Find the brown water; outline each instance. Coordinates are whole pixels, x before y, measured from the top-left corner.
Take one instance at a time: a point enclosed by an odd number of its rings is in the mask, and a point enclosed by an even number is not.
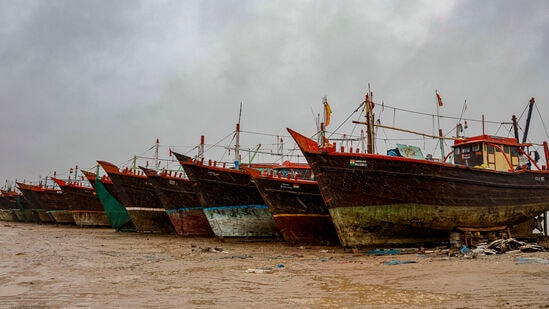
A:
[[[146,308],[303,308],[535,308],[549,307],[549,264],[543,264],[549,257],[549,252],[507,254],[466,259],[433,254],[422,255],[412,254],[385,256],[345,253],[339,247],[292,247],[280,242],[245,242],[233,240],[220,241],[213,238],[187,238],[165,235],[151,235],[131,233],[117,233],[110,229],[100,229],[20,223],[1,222],[0,230],[0,308],[89,308],[121,307]],[[383,263],[394,260],[416,262],[407,264],[387,265]],[[521,264],[516,261],[520,257],[532,259],[532,263]]]

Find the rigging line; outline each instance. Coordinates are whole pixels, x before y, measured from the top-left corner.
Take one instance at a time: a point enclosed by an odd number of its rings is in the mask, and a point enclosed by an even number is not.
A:
[[[251,131],[240,130],[242,131],[239,132],[244,133],[259,135],[272,137],[276,137],[281,135],[279,133],[279,135],[267,133],[263,133]]]
[[[365,101],[361,103],[360,104],[342,123],[327,137],[329,138],[333,135],[335,131],[337,131],[356,113],[365,103]]]
[[[432,114],[423,112],[419,112],[406,109],[393,107],[391,106],[385,105],[386,108],[391,108],[395,110],[411,113],[416,114],[427,116],[437,116]],[[441,115],[440,118],[443,118],[456,120],[460,119],[458,117],[448,116]],[[482,122],[482,120],[469,118],[463,118],[463,120],[466,120],[474,122]],[[486,120],[483,122],[488,123],[497,124],[500,122],[490,121],[486,121]]]
[[[543,127],[547,138],[549,138],[549,136],[545,123],[537,106],[537,104],[535,104],[536,110],[537,111]]]

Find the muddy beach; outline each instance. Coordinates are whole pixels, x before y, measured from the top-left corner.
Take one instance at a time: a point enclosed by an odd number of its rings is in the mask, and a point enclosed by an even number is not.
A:
[[[133,308],[286,308],[549,308],[549,252],[510,253],[472,258],[454,257],[436,253],[387,255],[374,256],[363,253],[345,253],[341,247],[292,247],[282,242],[259,242],[179,237],[168,235],[152,235],[132,233],[117,233],[111,229],[84,228],[26,223],[1,222],[0,230],[0,308],[103,308],[108,307]]]

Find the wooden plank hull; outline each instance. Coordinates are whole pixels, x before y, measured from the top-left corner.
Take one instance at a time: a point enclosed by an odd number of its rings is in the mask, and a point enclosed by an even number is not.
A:
[[[56,223],[63,224],[75,224],[75,221],[73,216],[70,210],[51,210],[46,212],[54,219]]]
[[[93,188],[91,187],[85,187],[80,184],[67,182],[59,179],[54,179],[61,189],[65,198],[65,200],[73,216],[75,223],[79,226],[111,226],[107,216]]]
[[[269,176],[263,176],[256,174],[252,174],[254,181],[269,209],[285,241],[291,244],[308,244],[331,245],[339,245],[339,240],[336,231],[327,208],[321,195],[318,185],[315,181],[311,181]]]
[[[42,209],[32,209],[33,214],[36,219],[37,217],[38,222],[47,223],[53,223],[54,221],[54,219],[48,214],[46,210]]]
[[[132,220],[138,232],[145,233],[153,233],[168,234],[173,233],[173,227],[167,213],[164,209],[153,208],[125,207]]]
[[[15,213],[14,209],[0,209],[0,221],[5,221],[12,222],[19,221]]]
[[[264,201],[249,174],[242,170],[235,170],[227,168],[207,166],[190,162],[180,161],[187,175],[193,184],[193,189],[197,194],[212,229],[216,236],[223,237],[280,237],[277,226]]]
[[[153,233],[173,233],[174,230],[170,220],[160,200],[156,194],[155,189],[145,175],[141,175],[121,172],[115,165],[104,161],[98,161],[112,181],[118,193],[117,197],[121,204],[125,207],[135,226],[138,232]]]
[[[240,205],[236,206],[225,206],[204,208],[204,211],[216,236],[221,237],[272,237],[279,236],[278,232],[278,228],[273,218],[266,205]]]
[[[17,221],[22,222],[26,222],[26,218],[22,210],[18,209],[15,209],[13,210],[15,215],[16,215]]]
[[[111,227],[110,221],[106,214],[104,210],[71,210],[74,220],[76,225],[81,226]]]
[[[183,178],[181,174],[173,175],[166,173],[158,174],[156,171],[141,167],[146,174],[148,179],[154,187],[155,191],[166,211],[177,234],[183,236],[209,237],[214,236],[213,231],[200,204],[197,194],[194,192],[191,181],[187,178]]]
[[[406,240],[423,239],[430,240],[451,231],[470,229],[484,229],[509,227],[531,219],[549,209],[549,175],[547,171],[537,172],[525,170],[517,172],[501,172],[429,161],[379,155],[352,153],[319,151],[315,143],[304,141],[301,135],[297,136],[293,134],[315,174],[343,246],[375,245],[381,242],[388,245],[394,236],[396,244],[403,244]]]
[[[189,208],[167,209],[166,211],[178,235],[184,236],[207,237],[211,237],[215,235],[212,229],[204,211],[201,206],[196,208]]]
[[[84,170],[80,171],[83,173],[93,188],[96,196],[100,203],[109,221],[109,224],[118,231],[137,231],[132,221],[123,205],[122,206],[117,198],[119,194],[109,177],[106,175],[98,179],[96,174]],[[99,196],[96,186],[96,180],[99,181],[100,190],[105,190],[103,198],[108,200],[112,198],[117,201],[111,201],[104,205]],[[128,220],[124,223],[121,222],[121,217]],[[114,202],[117,206],[113,206]]]

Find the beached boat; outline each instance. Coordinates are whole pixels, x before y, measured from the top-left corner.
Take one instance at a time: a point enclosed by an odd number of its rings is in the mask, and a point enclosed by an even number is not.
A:
[[[339,245],[339,239],[327,208],[321,195],[320,190],[311,170],[307,164],[297,164],[286,161],[281,166],[267,172],[261,172],[255,169],[243,168],[249,173],[267,205],[285,241],[291,244]]]
[[[136,229],[127,211],[117,198],[118,192],[108,175],[103,175],[99,177],[94,173],[82,170],[81,171],[92,186],[107,216],[112,227],[118,231],[131,232],[135,232]]]
[[[107,174],[112,181],[118,193],[117,198],[121,204],[125,207],[135,226],[138,232],[165,233],[173,233],[174,229],[162,203],[156,194],[155,189],[142,171],[134,170],[128,168],[121,170],[115,165],[109,162],[103,161],[97,161]]]
[[[0,221],[19,221],[15,212],[15,210],[20,208],[20,201],[22,197],[20,193],[10,190],[0,190]]]
[[[350,149],[337,151],[334,144],[328,143],[320,146],[314,141],[288,128],[312,168],[343,245],[347,247],[408,244],[427,239],[431,230],[437,239],[441,233],[460,232],[483,232],[504,230],[533,218],[549,209],[549,170],[538,165],[536,157],[530,156],[528,149],[533,144],[525,143],[527,130],[521,143],[516,132],[514,138],[492,136],[485,134],[468,138],[460,137],[455,138],[453,149],[454,163],[448,163],[447,158],[438,161],[421,157],[406,156],[405,151],[394,151],[393,155],[374,154],[372,150],[373,140],[368,133],[368,153],[358,153]],[[370,132],[374,126],[372,111],[373,105],[367,96],[365,103],[367,119],[366,124]],[[549,151],[545,142],[542,147],[548,160]],[[533,103],[533,98],[530,103],[530,113]]]
[[[62,203],[58,205],[45,195],[50,193],[45,193],[46,189],[39,185],[34,185],[23,183],[17,183],[18,188],[22,193],[24,197],[22,201],[23,209],[29,209],[34,214],[34,218],[37,217],[40,222],[49,223],[55,223],[56,219],[53,217],[52,212],[57,212],[57,216],[62,222],[58,223],[74,223],[71,213],[66,209],[66,205]]]
[[[205,164],[201,161],[197,161],[187,156],[173,152],[193,184],[193,188],[198,196],[204,212],[216,236],[221,237],[254,237],[279,238],[280,234],[273,218],[259,191],[253,182],[251,176],[241,168],[230,168],[223,164],[219,166],[211,161]]]
[[[174,227],[177,234],[184,236],[192,236],[209,237],[214,236],[213,231],[200,204],[197,194],[193,190],[191,181],[186,176],[184,172],[168,171],[165,170],[160,172],[144,167],[140,167],[146,175],[153,186]]]
[[[82,182],[66,181],[54,177],[53,179],[61,189],[74,219],[75,223],[80,226],[111,226],[107,216],[93,188],[88,186],[84,186]]]

